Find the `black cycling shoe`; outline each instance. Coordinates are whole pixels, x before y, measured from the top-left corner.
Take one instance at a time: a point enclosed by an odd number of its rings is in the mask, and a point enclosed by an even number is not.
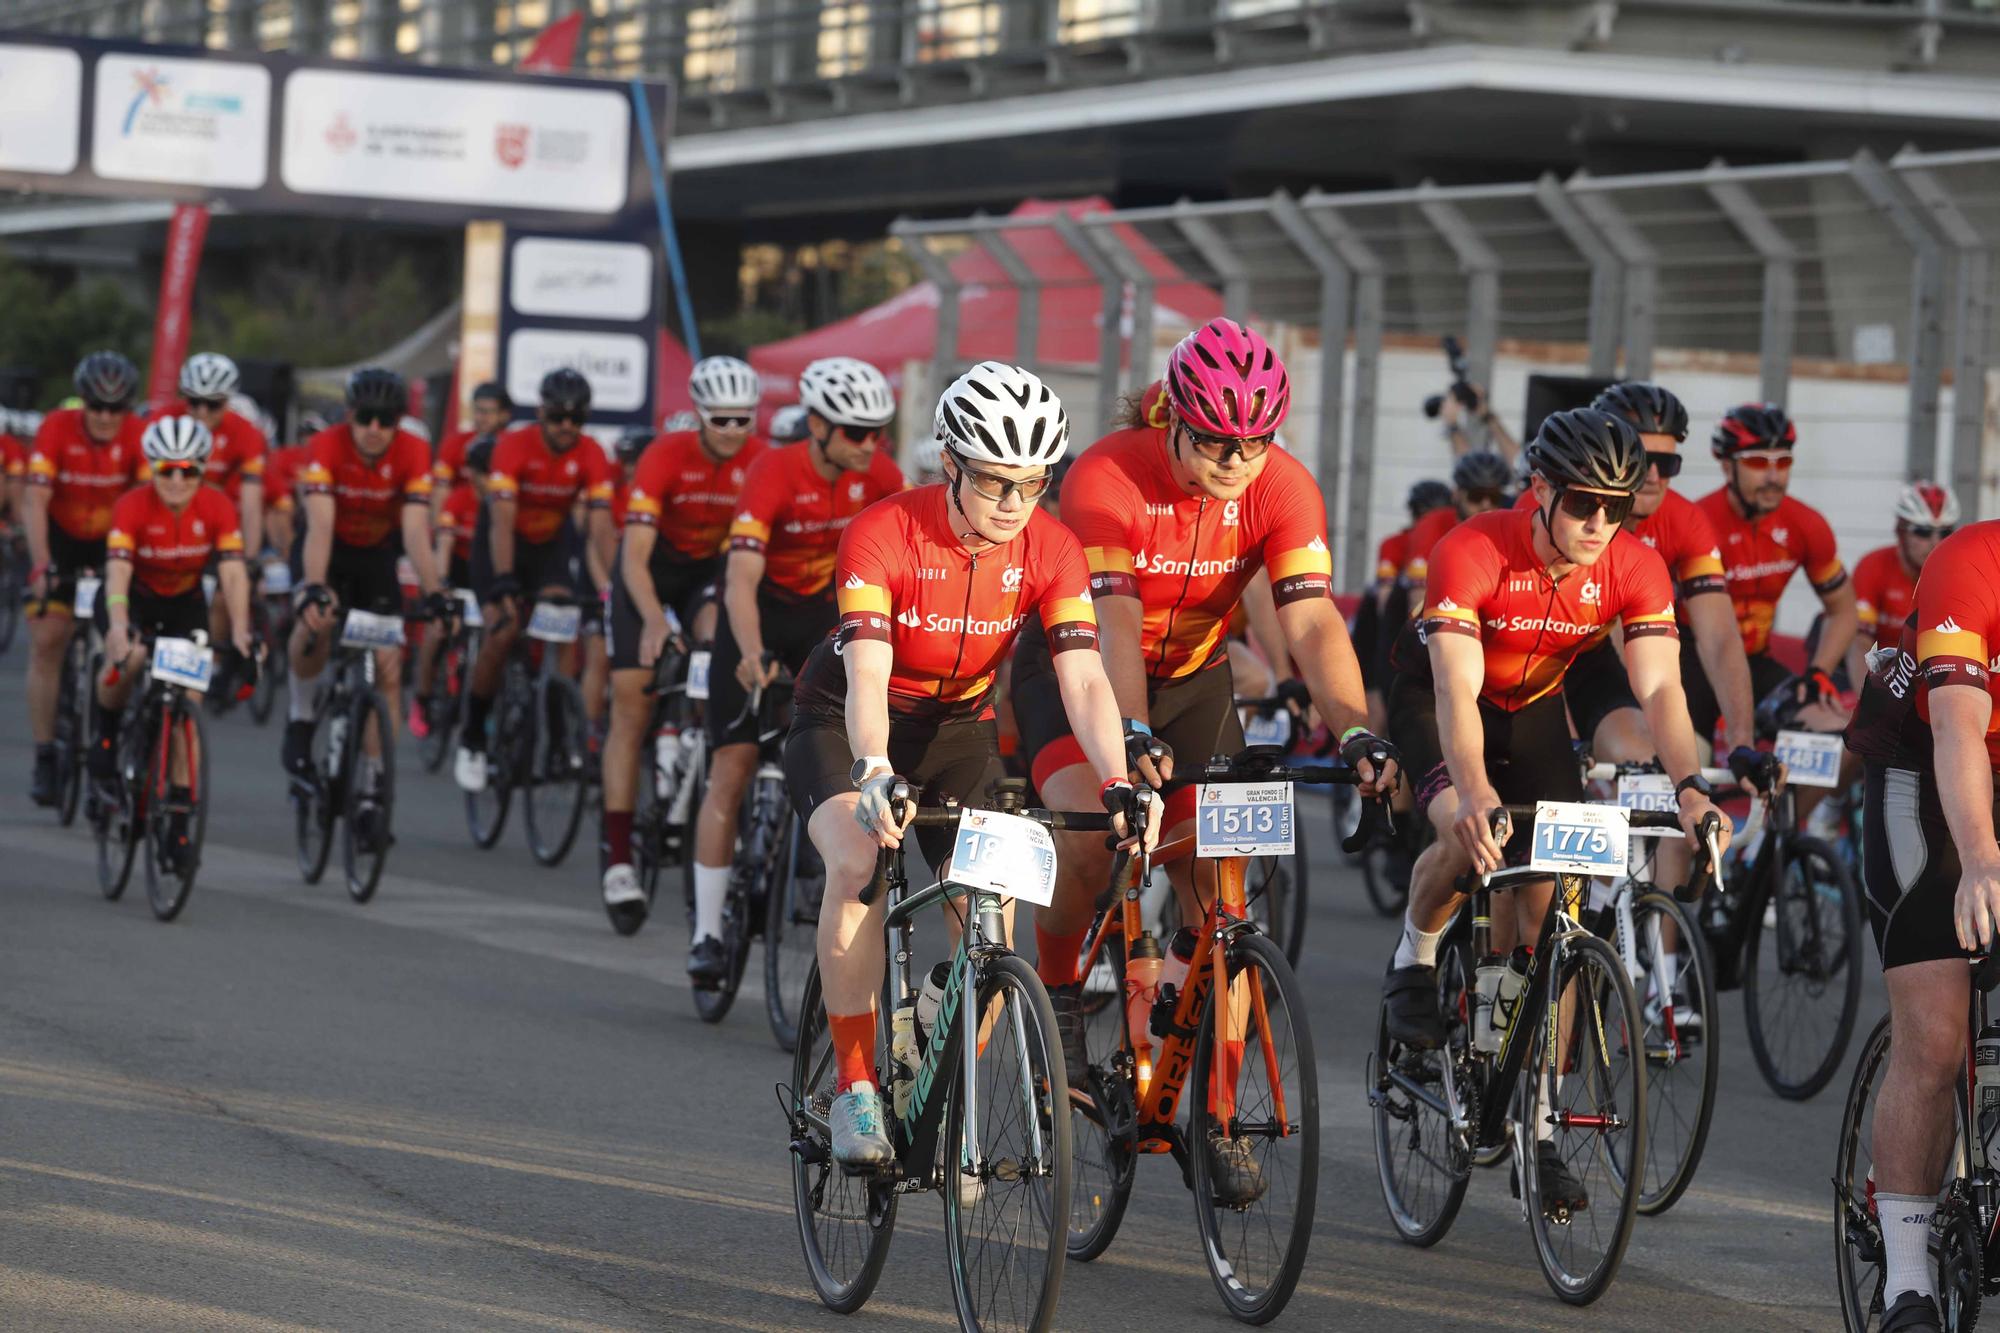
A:
[[[1536,1168],[1540,1194],[1544,1208],[1561,1206],[1573,1213],[1587,1210],[1589,1206],[1587,1191],[1571,1172],[1554,1143],[1549,1140],[1537,1143]]]
[[[281,747],[281,761],[286,771],[294,776],[303,778],[312,776],[311,747],[314,724],[311,720],[289,719],[286,724]]]
[[[1436,1049],[1444,1043],[1446,1033],[1438,998],[1435,966],[1414,965],[1390,969],[1384,988],[1385,1026],[1390,1038],[1406,1046],[1418,1049]]]
[[[193,851],[189,836],[189,814],[177,811],[169,814],[167,844],[163,853],[163,868],[174,876],[185,876],[192,867]]]
[[[688,975],[698,988],[711,989],[719,987],[728,974],[728,959],[723,941],[716,937],[705,937],[690,948],[686,966]]]
[[[1088,1090],[1090,1083],[1084,1017],[1081,1011],[1082,981],[1046,987],[1055,1016],[1057,1033],[1061,1042],[1068,1084],[1072,1090]]]
[[[101,735],[91,749],[87,763],[87,771],[90,777],[100,784],[114,783],[117,777],[117,746],[115,737]]]
[[[356,840],[359,850],[364,854],[373,854],[385,848],[391,841],[387,831],[385,813],[380,802],[372,796],[365,796],[357,803],[354,820]]]
[[[1914,1333],[1918,1331],[1941,1330],[1941,1320],[1934,1302],[1926,1293],[1907,1291],[1884,1312],[1879,1333]]]
[[[30,796],[35,806],[52,807],[58,803],[58,779],[56,755],[53,746],[37,745],[31,777]]]

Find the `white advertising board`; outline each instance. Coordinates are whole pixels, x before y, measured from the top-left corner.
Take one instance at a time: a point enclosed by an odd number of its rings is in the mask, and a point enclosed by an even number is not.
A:
[[[112,53],[98,58],[95,74],[92,167],[99,176],[109,179],[176,183],[218,188],[259,189],[266,183],[271,97],[271,73],[260,65],[230,61]]]
[[[509,286],[512,308],[526,316],[635,321],[646,319],[651,309],[654,278],[652,253],[639,243],[526,237],[513,243]]]
[[[612,214],[627,203],[631,106],[622,91],[487,82],[480,80],[307,69],[290,74],[284,85],[284,136],[279,174],[286,187],[301,194],[346,196],[595,214]]]
[[[507,392],[517,404],[537,402],[541,378],[550,370],[565,366],[579,370],[591,383],[593,409],[606,412],[632,412],[645,406],[647,378],[654,371],[646,340],[634,334],[537,328],[524,328],[513,331],[507,340]]]
[[[36,45],[0,44],[0,170],[66,175],[75,170],[79,160],[83,70],[82,58],[73,51]]]

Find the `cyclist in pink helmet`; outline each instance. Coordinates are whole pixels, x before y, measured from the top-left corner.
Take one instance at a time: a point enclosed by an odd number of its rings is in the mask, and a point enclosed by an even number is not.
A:
[[[1185,336],[1170,354],[1165,379],[1167,394],[1179,420],[1194,433],[1215,438],[1244,440],[1272,436],[1285,419],[1290,403],[1290,383],[1282,361],[1261,335],[1234,320],[1218,318]]]

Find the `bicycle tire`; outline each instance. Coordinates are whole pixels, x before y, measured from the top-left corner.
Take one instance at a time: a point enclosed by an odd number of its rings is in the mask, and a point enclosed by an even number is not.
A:
[[[1289,1301],[1302,1273],[1310,1243],[1316,1201],[1320,1132],[1316,1060],[1301,988],[1276,943],[1253,932],[1232,937],[1224,954],[1225,967],[1198,1026],[1195,1056],[1189,1082],[1189,1152],[1197,1223],[1211,1277],[1229,1313],[1241,1322],[1259,1326],[1279,1316]],[[1287,1173],[1272,1168],[1281,1158],[1270,1145],[1259,1164],[1265,1190],[1249,1204],[1236,1208],[1217,1200],[1208,1151],[1215,1111],[1207,1094],[1215,1051],[1214,1029],[1226,990],[1241,978],[1251,1006],[1237,1080],[1235,1128],[1243,1128],[1247,1102],[1255,1102],[1251,1070],[1261,1068],[1268,1101],[1264,1106],[1267,1145],[1297,1143],[1296,1183],[1280,1192],[1274,1181]],[[1224,1211],[1243,1217],[1283,1194],[1293,1199],[1290,1217],[1232,1227],[1222,1219]],[[1283,1243],[1270,1254],[1251,1256],[1251,1236],[1259,1232]],[[1255,1042],[1255,994],[1261,989],[1267,1023]],[[1280,1097],[1286,1113],[1283,1127],[1274,1123]],[[1290,1043],[1280,1041],[1281,1028],[1291,1032]]]
[[[69,827],[74,823],[80,804],[86,759],[90,746],[91,695],[93,687],[87,626],[80,626],[72,636],[64,655],[63,680],[59,695],[58,728],[58,796],[57,813],[60,826]]]
[[[1682,947],[1677,952],[1676,976],[1668,979],[1676,995],[1685,990],[1701,1025],[1691,1032],[1683,1028],[1677,1010],[1671,1034],[1667,1029],[1667,1011],[1654,1021],[1645,999],[1640,1000],[1647,1055],[1647,1156],[1636,1209],[1642,1217],[1665,1213],[1686,1193],[1698,1168],[1713,1119],[1721,1053],[1714,1034],[1717,1006],[1713,968],[1693,914],[1672,895],[1655,889],[1636,895],[1632,905],[1637,960],[1653,986],[1661,979],[1651,966],[1660,922],[1675,921]],[[1695,1099],[1691,1110],[1683,1104],[1687,1092]],[[1692,1046],[1693,1059],[1683,1053]]]
[[[444,643],[434,667],[433,688],[421,705],[428,713],[429,731],[417,744],[418,758],[425,772],[433,773],[440,771],[447,757],[453,753],[459,718],[463,678],[472,654],[468,637],[462,631]]]
[[[1846,1098],[1836,1155],[1833,1241],[1836,1273],[1844,1325],[1848,1333],[1869,1333],[1878,1327],[1884,1308],[1886,1270],[1883,1241],[1878,1218],[1871,1215],[1870,1183],[1872,1170],[1873,1106],[1880,1080],[1886,1077],[1891,1036],[1889,1015],[1884,1014],[1864,1042]]]
[[[511,805],[517,772],[514,750],[521,740],[520,729],[532,725],[532,709],[523,706],[515,695],[527,686],[519,663],[509,663],[488,722],[487,733],[489,750],[488,781],[482,792],[463,792],[468,831],[476,847],[486,851],[494,847],[503,834]]]
[[[347,888],[355,903],[366,903],[373,898],[385,869],[391,845],[395,779],[395,733],[386,701],[378,691],[368,690],[355,696],[347,738],[348,755],[342,771],[349,775],[341,820],[342,861]],[[372,719],[377,730],[379,750],[375,784],[379,826],[372,846],[367,844],[358,826],[363,790],[358,778],[367,728]]]
[[[832,1161],[829,1135],[806,1116],[809,1109],[823,1122],[837,1080],[817,967],[808,978],[800,1039],[795,1048],[787,1111],[792,1121],[791,1169],[795,1215],[812,1285],[823,1305],[845,1315],[862,1308],[878,1283],[892,1239],[898,1198],[894,1188],[865,1177],[848,1176]]]
[[[1042,1333],[1052,1325],[1059,1300],[1066,1252],[1072,1161],[1068,1091],[1052,1005],[1035,970],[1019,957],[1004,953],[985,959],[977,970],[977,1005],[960,1011],[959,1022],[991,1024],[985,1042],[974,1042],[973,1071],[981,1086],[968,1099],[962,1060],[950,1086],[943,1141],[947,1260],[961,1328],[973,1332]],[[965,1144],[968,1104],[977,1113],[978,1151]],[[973,1157],[979,1184],[969,1192],[963,1184],[966,1157]],[[1018,1142],[1006,1143],[996,1129],[1017,1122]]]
[[[294,811],[297,862],[304,882],[310,885],[320,881],[330,860],[333,843],[334,803],[337,795],[327,754],[331,742],[330,723],[333,713],[330,694],[321,700],[316,710],[309,748],[310,778],[291,778],[290,794]]]
[[[1587,996],[1593,1010],[1590,1023],[1572,1022],[1565,1054],[1572,1066],[1561,1074],[1561,1086],[1586,1088],[1587,1114],[1624,1122],[1606,1131],[1621,1133],[1622,1143],[1613,1149],[1594,1131],[1558,1128],[1551,1140],[1590,1198],[1587,1208],[1553,1218],[1542,1200],[1540,1174],[1525,1147],[1534,1141],[1527,1122],[1516,1128],[1518,1177],[1537,1260],[1550,1289],[1568,1305],[1589,1305],[1602,1296],[1616,1276],[1636,1225],[1638,1193],[1611,1165],[1619,1155],[1642,1161],[1645,1151],[1646,1061],[1616,1058],[1617,1050],[1643,1038],[1643,1017],[1621,960],[1608,944],[1592,935],[1573,935],[1560,945],[1560,973],[1551,979],[1551,994]],[[1536,1015],[1527,1060],[1520,1077],[1525,1123],[1541,1114],[1537,1054],[1547,1049],[1545,1006]],[[1575,1229],[1579,1214],[1601,1242],[1601,1253],[1585,1266],[1564,1257],[1565,1242],[1583,1233]],[[1606,1188],[1614,1183],[1617,1201],[1608,1232],[1595,1224],[1606,1215]],[[1593,1076],[1586,1063],[1600,1064],[1603,1073]],[[1591,1168],[1603,1166],[1601,1177]]]
[[[1782,928],[1801,900],[1800,885],[1811,891],[1804,899],[1814,905],[1803,945],[1810,954],[1802,961],[1809,979],[1804,987],[1785,984],[1784,990],[1810,994],[1815,981],[1829,982],[1822,993],[1838,1000],[1825,1036],[1813,1045],[1821,1051],[1815,1064],[1809,1047],[1795,1074],[1783,1050],[1774,1050],[1772,1020],[1781,1018],[1788,1001],[1770,992],[1780,978],[1800,975],[1781,955],[1766,977],[1764,913],[1770,902],[1772,880],[1758,887],[1748,907],[1743,974],[1744,1009],[1752,1053],[1766,1082],[1777,1095],[1788,1100],[1806,1100],[1820,1092],[1838,1071],[1858,1018],[1861,988],[1862,908],[1860,891],[1842,861],[1822,839],[1795,835],[1790,841],[1790,855],[1781,858],[1775,884],[1778,893],[1777,918]],[[1818,908],[1820,884],[1831,884],[1839,897],[1840,940],[1825,939],[1828,919]],[[1795,882],[1793,872],[1811,867],[1820,873]],[[1783,951],[1790,943],[1781,933],[1774,946]],[[1766,1001],[1775,1001],[1773,1013],[1765,1014]]]
[[[1131,1081],[1111,1058],[1121,1049],[1121,1029],[1104,1022],[1091,1023],[1092,1014],[1082,1014],[1087,1060],[1093,1050],[1102,1050],[1102,1058],[1091,1062],[1089,1086],[1070,1089],[1072,1161],[1071,1202],[1067,1247],[1070,1260],[1087,1263],[1104,1254],[1119,1232],[1136,1177],[1136,1102]],[[1112,969],[1113,984],[1122,992],[1121,952],[1115,939],[1107,940],[1099,959]],[[1094,1012],[1124,1021],[1124,1006],[1105,1003]]]
[[[95,829],[100,890],[108,901],[119,901],[128,885],[144,827],[140,782],[127,779],[126,774],[145,774],[151,756],[144,742],[149,733],[142,710],[128,709],[121,732],[114,808],[103,811]]]
[[[186,907],[199,867],[208,803],[209,775],[203,709],[184,695],[175,693],[167,707],[165,729],[170,736],[180,730],[189,756],[190,781],[186,831],[187,849],[176,868],[170,871],[167,863],[172,813],[169,802],[159,799],[164,794],[155,790],[148,809],[149,846],[146,858],[148,901],[155,918],[164,923],[174,921]],[[171,765],[165,756],[158,756],[159,767],[170,771]]]
[[[806,984],[816,960],[816,931],[826,871],[806,834],[804,822],[794,814],[786,822],[785,852],[770,879],[770,895],[764,915],[764,976],[767,1018],[776,1043],[788,1053],[796,1047]]]
[[[586,751],[588,731],[580,688],[566,676],[552,674],[543,677],[536,687],[537,723],[529,755],[527,781],[522,791],[523,826],[529,848],[537,863],[551,867],[561,864],[576,840],[588,796]]]
[[[1245,867],[1246,912],[1266,937],[1279,944],[1289,963],[1296,967],[1301,954],[1307,911],[1309,884],[1309,850],[1305,824],[1295,821],[1296,852],[1291,856],[1251,857]]]

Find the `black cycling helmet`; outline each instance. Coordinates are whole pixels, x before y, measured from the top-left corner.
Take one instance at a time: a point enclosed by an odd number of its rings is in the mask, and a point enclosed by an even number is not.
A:
[[[1769,403],[1749,403],[1731,409],[1719,422],[1711,438],[1714,457],[1726,459],[1744,451],[1790,449],[1796,445],[1796,431],[1782,407]]]
[[[101,350],[86,355],[78,364],[73,373],[73,384],[87,404],[106,404],[121,407],[129,406],[138,389],[139,373],[135,365],[126,357],[114,351]]]
[[[1509,489],[1512,481],[1512,471],[1503,456],[1494,451],[1483,450],[1467,453],[1459,458],[1452,469],[1451,485],[1461,491],[1479,491],[1503,493]]]
[[[616,458],[621,465],[630,466],[635,464],[655,438],[652,432],[642,427],[636,427],[626,431],[619,437],[616,447]]]
[[[1644,482],[1651,464],[1636,429],[1621,416],[1594,408],[1581,408],[1549,414],[1525,452],[1531,469],[1559,489],[1571,487],[1625,494],[1636,493]]]
[[[540,383],[539,396],[542,407],[578,411],[586,410],[591,406],[592,392],[588,379],[577,370],[567,367],[559,367],[548,372]]]
[[[1452,487],[1444,481],[1428,479],[1414,483],[1408,494],[1407,507],[1413,521],[1429,511],[1453,504]]]
[[[471,401],[496,403],[504,409],[511,410],[513,405],[509,395],[503,385],[497,381],[487,381],[481,383],[474,388],[471,395]]]
[[[355,370],[347,381],[345,399],[349,410],[388,411],[400,416],[407,412],[409,399],[408,385],[401,375],[385,368],[371,366]]]
[[[490,433],[478,437],[469,444],[465,456],[465,465],[468,470],[483,473],[490,472],[492,458],[496,445],[496,437]]]
[[[1689,428],[1689,419],[1685,407],[1675,394],[1650,381],[1627,381],[1611,385],[1603,390],[1590,405],[1595,409],[1622,416],[1641,434],[1663,434],[1671,436],[1678,442],[1685,442]]]

